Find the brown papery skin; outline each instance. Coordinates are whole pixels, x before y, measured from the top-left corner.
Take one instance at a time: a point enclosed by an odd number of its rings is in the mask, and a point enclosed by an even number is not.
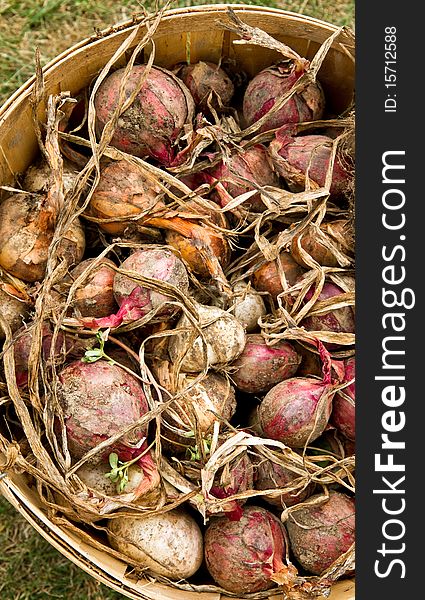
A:
[[[293,448],[303,448],[307,442],[311,443],[323,433],[329,420],[332,408],[332,398],[334,394],[329,386],[318,379],[303,377],[294,377],[283,381],[272,388],[266,395],[258,408],[259,422],[265,437],[277,440]]]
[[[348,399],[339,392],[335,394],[330,422],[347,438],[354,443],[355,439],[355,380],[351,384],[341,390]],[[345,360],[345,374],[344,381],[347,382],[355,378],[355,356]]]
[[[299,323],[308,331],[327,331],[337,333],[355,333],[355,320],[353,310],[351,306],[345,306],[337,309],[331,309],[327,312],[322,314],[307,316]],[[330,282],[326,282],[323,287],[317,300],[318,302],[326,300],[344,293],[342,289]],[[305,301],[308,301],[313,295],[313,289],[310,289],[305,296]],[[325,344],[329,348],[335,348],[340,347],[336,344]]]
[[[310,268],[301,256],[301,254],[298,249],[298,240],[301,236],[301,247],[317,261],[321,266],[338,267],[339,263],[335,255],[318,240],[316,232],[312,227],[309,227],[293,237],[291,245],[291,254],[298,264],[303,267]],[[353,254],[353,231],[352,224],[345,220],[337,220],[337,221],[321,224],[320,228],[324,233],[329,235],[332,241],[339,250],[350,256]]]
[[[279,254],[279,259],[275,261],[269,261],[257,269],[252,276],[253,285],[256,290],[262,292],[268,292],[276,303],[278,295],[284,291],[279,273],[279,263],[289,286],[294,285],[298,278],[306,271],[297,263],[289,252],[284,251]]]
[[[207,568],[214,579],[225,590],[238,594],[244,594],[257,592],[269,589],[274,585],[271,577],[285,568],[283,562],[286,549],[284,527],[277,517],[267,510],[259,507],[248,506],[243,508],[242,517],[237,521],[232,521],[225,517],[213,518],[206,531],[204,542],[204,549]]]
[[[337,492],[330,492],[329,500],[318,506],[310,506],[299,509],[291,514],[287,522],[287,527],[291,548],[296,558],[302,567],[312,574],[319,575],[325,571],[332,563],[348,550],[355,540],[355,501],[345,494]],[[319,494],[310,498],[318,498]]]
[[[270,152],[275,168],[284,179],[291,191],[296,192],[303,191],[306,187],[306,176],[320,187],[324,187],[331,156],[332,146],[332,139],[324,135],[305,135],[294,137],[284,132],[285,127],[275,133],[275,137],[270,144]],[[341,162],[337,153],[334,163],[330,188],[330,196],[334,199],[342,197],[349,187],[351,177]]]
[[[48,205],[48,199],[44,196],[37,196],[22,192],[8,197],[0,203],[0,266],[16,277],[27,282],[41,281],[44,277],[48,258],[49,247],[53,239],[56,216],[56,210]],[[57,246],[57,255],[59,260],[65,260],[68,266],[76,265],[81,259],[85,249],[85,240],[84,231],[80,222],[76,218]]]
[[[30,308],[30,304],[22,299],[20,299],[20,295],[11,285],[0,282],[0,310],[3,317],[11,328],[12,333],[23,325],[23,320],[28,316]],[[5,333],[0,323],[0,341],[5,340]]]
[[[193,115],[193,100],[185,85],[166,70],[153,67],[131,106],[119,117],[117,126],[110,145],[135,156],[142,157],[150,156],[157,159],[161,164],[170,165],[175,157],[174,144],[181,133],[185,124],[191,120]],[[118,69],[106,78],[99,87],[95,97],[96,119],[96,130],[99,137],[111,116],[118,104],[119,90],[125,69]],[[146,69],[146,65],[137,65],[132,68],[125,90],[125,97],[129,97],[136,87]]]
[[[113,285],[115,272],[113,268],[114,264],[111,260],[104,258],[98,266],[92,269],[75,294],[74,307],[82,316],[103,317],[115,312],[118,307],[113,294]],[[95,259],[88,259],[83,261],[71,271],[71,276],[74,281],[93,263]]]
[[[151,249],[141,249],[134,252],[120,265],[122,269],[136,272],[143,276],[162,281],[174,286],[183,292],[187,292],[189,285],[187,272],[181,260],[177,257],[169,250],[165,248],[153,248]],[[138,282],[123,274],[117,273],[114,279],[114,295],[120,307],[138,287],[141,300],[144,300],[145,304],[140,304],[144,309],[145,314],[162,303],[171,298],[157,291],[142,287]]]
[[[290,487],[292,482],[300,477],[298,474],[270,460],[263,459],[259,461],[256,467],[255,476],[255,488],[258,490],[264,490]],[[282,508],[296,504],[303,501],[314,492],[314,484],[309,484],[305,489],[300,488],[292,492],[285,492],[274,495],[262,496],[266,502],[275,507]]]
[[[297,64],[293,62],[281,62],[260,71],[248,84],[243,101],[243,114],[248,127],[267,114],[279,98],[289,92],[303,74],[303,70],[298,68]],[[282,108],[269,118],[259,130],[261,132],[278,128],[288,123],[297,123],[316,120],[321,118],[324,112],[325,102],[324,94],[321,85],[317,82],[311,84],[291,97]]]
[[[212,62],[206,61],[201,61],[184,67],[180,71],[179,76],[192,94],[196,106],[204,110],[209,108],[207,101],[210,93],[215,92],[212,96],[212,104],[216,109],[218,105],[215,95],[219,96],[222,104],[225,106],[229,105],[234,93],[234,87],[232,82],[224,70]]]
[[[235,197],[257,188],[242,180],[244,179],[252,182],[258,186],[272,186],[277,187],[279,182],[278,176],[275,172],[269,155],[265,146],[257,143],[256,145],[237,153],[232,154],[226,163],[222,162],[210,170],[210,174],[213,178],[221,182],[231,197]],[[258,192],[243,203],[242,206],[254,212],[261,212],[265,210],[265,206],[261,199],[260,193]],[[220,194],[218,189],[215,193],[219,198],[219,202],[223,208],[231,199]]]
[[[62,370],[59,375],[58,398],[63,410],[70,454],[75,459],[81,458],[85,453],[125,428],[137,422],[148,410],[148,405],[141,385],[137,379],[120,367],[102,360],[92,363],[85,363],[79,360],[71,363]],[[139,451],[134,446],[146,436],[147,425],[137,428],[106,449],[98,455],[98,460],[106,460],[111,452],[116,452],[122,460],[129,460]]]
[[[48,256],[48,249],[53,237],[55,213],[45,207],[45,198],[41,196],[35,196],[25,193],[18,193],[8,197],[0,203],[0,266],[16,277],[27,282],[33,282],[43,280]]]
[[[267,345],[263,337],[259,334],[248,334],[246,338],[246,344],[242,353],[231,366],[236,369],[231,376],[234,383],[239,390],[249,393],[258,394],[269,391],[275,385],[283,380],[294,376],[302,359],[289,341],[280,341],[273,345]]]
[[[177,250],[193,272],[203,277],[208,277],[211,273],[211,269],[206,265],[205,256],[202,252],[198,240],[192,236],[192,231],[194,234],[195,225],[188,219],[172,218],[167,220],[169,227],[177,226],[175,231],[170,229],[165,233],[166,242]],[[229,245],[223,234],[209,226],[206,222],[202,220],[197,221],[196,229],[202,233],[205,239],[205,243],[208,247],[212,254],[218,261],[220,265],[224,268],[229,264],[231,257],[231,253]],[[216,204],[206,201],[202,205],[192,200],[186,202],[182,214],[187,213],[204,216],[212,223],[222,228],[227,228],[227,221],[224,215],[218,212]],[[211,209],[207,205],[212,204]]]
[[[89,206],[89,214],[97,218],[102,219],[133,217],[160,205],[157,196],[160,190],[155,184],[146,179],[139,168],[127,161],[123,160],[108,164],[102,168],[99,182],[94,191]],[[98,223],[101,230],[114,235],[122,235],[131,221],[121,220],[117,221]]]

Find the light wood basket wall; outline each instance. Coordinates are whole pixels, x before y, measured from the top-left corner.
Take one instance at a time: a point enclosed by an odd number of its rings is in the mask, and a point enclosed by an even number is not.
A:
[[[201,593],[181,591],[158,583],[152,583],[142,580],[136,582],[126,577],[127,565],[89,545],[77,536],[59,528],[50,521],[35,492],[23,475],[9,474],[0,480],[0,490],[7,499],[41,535],[65,556],[96,579],[134,600],[224,600],[229,597],[214,593]],[[221,56],[234,58],[251,76],[280,57],[277,53],[256,46],[234,45],[232,34],[220,28],[218,21],[226,18],[226,5],[207,5],[167,11],[155,35],[156,53],[155,63],[166,68],[186,59],[186,46],[190,38],[190,61],[205,60],[218,61]],[[89,84],[137,24],[129,22],[112,28],[98,37],[83,40],[57,57],[44,68],[45,85],[47,94],[69,91],[74,94]],[[0,181],[2,185],[11,184],[18,174],[24,172],[37,156],[38,150],[36,138],[33,132],[30,99],[34,81],[33,77],[16,91],[0,109]],[[232,5],[235,11],[247,24],[261,28],[293,48],[302,56],[312,58],[319,47],[337,28],[333,25],[313,18],[290,12],[258,6]],[[353,99],[355,75],[353,42],[351,37],[342,33],[327,55],[319,73],[319,78],[325,90],[327,99],[335,111],[343,111]],[[334,585],[329,600],[354,600],[354,580],[342,580]],[[270,600],[285,600],[282,594],[275,590],[270,592]]]

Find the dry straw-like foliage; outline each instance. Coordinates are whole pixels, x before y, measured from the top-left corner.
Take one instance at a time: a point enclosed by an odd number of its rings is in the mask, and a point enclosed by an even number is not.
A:
[[[74,532],[94,546],[126,561],[140,574],[140,566],[109,547],[103,535],[109,519],[125,512],[145,516],[187,503],[206,521],[210,515],[221,514],[236,502],[289,492],[299,493],[313,482],[324,500],[335,483],[350,492],[355,492],[355,458],[307,447],[300,452],[241,427],[235,427],[218,416],[206,440],[193,415],[189,415],[194,426],[190,439],[195,453],[190,461],[183,455],[171,457],[163,450],[171,431],[176,437],[189,436],[185,421],[170,426],[168,413],[208,373],[209,363],[186,387],[173,394],[157,380],[154,357],[161,357],[170,338],[177,334],[174,325],[156,318],[161,307],[138,320],[104,333],[103,341],[126,352],[138,366],[126,367],[143,384],[150,410],[143,418],[93,449],[75,463],[67,448],[64,418],[58,398],[58,373],[66,358],[66,348],[59,358],[52,352],[61,333],[65,332],[74,343],[94,349],[99,343],[92,329],[70,313],[76,293],[90,272],[110,253],[120,258],[134,248],[156,247],[159,232],[148,224],[149,218],[168,219],[178,216],[223,234],[235,250],[233,262],[224,270],[214,261],[209,248],[199,237],[200,248],[215,277],[208,285],[190,271],[190,281],[199,298],[221,295],[225,309],[231,310],[234,300],[232,284],[249,278],[261,264],[278,258],[281,251],[290,247],[293,239],[312,227],[318,240],[335,256],[338,267],[323,267],[298,243],[298,250],[309,269],[302,282],[291,287],[287,283],[277,302],[260,322],[262,336],[271,344],[279,340],[295,340],[316,354],[318,341],[338,344],[342,349],[333,354],[337,359],[353,355],[354,334],[306,331],[300,324],[304,317],[354,305],[353,206],[339,207],[328,200],[334,160],[339,152],[352,164],[354,108],[338,119],[299,125],[298,132],[323,127],[337,129],[325,185],[321,188],[307,178],[306,189],[298,194],[274,187],[260,188],[236,198],[217,212],[231,217],[229,227],[220,227],[203,213],[182,211],[188,199],[204,207],[211,186],[203,184],[194,192],[180,179],[227,158],[231,152],[272,138],[273,132],[257,133],[266,118],[243,130],[233,114],[218,115],[211,105],[212,119],[195,130],[187,129],[181,143],[183,160],[166,170],[109,146],[120,115],[130,106],[155,62],[155,33],[163,15],[162,11],[144,17],[96,77],[87,95],[84,119],[89,136],[81,136],[81,127],[70,131],[66,127],[76,101],[65,93],[48,98],[46,130],[37,122],[37,109],[44,96],[43,76],[39,68],[32,100],[35,124],[42,156],[51,169],[47,194],[59,209],[44,280],[31,294],[34,301],[34,317],[30,327],[32,342],[28,368],[28,387],[24,390],[16,384],[14,349],[16,338],[0,312],[0,324],[5,333],[0,409],[9,424],[0,431],[0,449],[7,459],[0,469],[29,475],[53,523]],[[146,211],[132,218],[131,237],[109,240],[103,234],[97,239],[97,259],[62,291],[67,266],[58,260],[57,246],[74,219],[84,215],[88,228],[96,232],[97,219],[86,213],[105,160],[124,160],[138,168],[145,179],[155,186],[164,202],[154,215]],[[154,434],[150,446],[160,478],[143,502],[134,502],[125,494],[111,498],[87,487],[78,475],[78,469],[133,430],[149,423]],[[221,26],[238,35],[235,43],[258,45],[278,51],[286,59],[299,61],[306,70],[292,90],[273,105],[274,112],[315,78],[330,48],[342,37],[350,39],[350,32],[342,27],[326,40],[310,63],[261,30],[249,27],[231,11]],[[211,491],[218,478],[225,481],[231,462],[247,455],[253,463],[268,459],[298,475],[286,488],[259,491],[252,489],[219,499]],[[320,577],[291,576],[283,587],[288,599],[309,598],[327,592],[333,581],[354,569],[354,547]],[[118,105],[98,140],[96,136],[94,94],[116,64],[128,56]],[[116,271],[124,274],[145,287],[167,295],[171,306],[187,315],[194,338],[200,335],[206,359],[206,344],[195,300],[171,285],[116,267]],[[143,50],[149,50],[147,67],[131,97],[125,100],[124,90],[131,70]],[[328,216],[346,220],[345,247],[319,227]],[[64,158],[79,161],[79,171],[71,190],[65,192],[63,182]],[[324,301],[317,301],[326,279],[341,287],[344,293]],[[53,338],[51,360],[43,360],[43,324],[52,326]],[[260,214],[245,209],[246,201],[258,190],[266,209]],[[183,590],[220,591],[216,586],[173,582],[157,578]],[[153,326],[136,349],[126,339],[146,326]],[[282,522],[311,499],[290,507],[282,506]],[[247,596],[256,600],[268,597],[269,591]],[[302,301],[313,284],[315,292],[308,302]],[[224,366],[220,371],[231,379],[231,368]],[[207,162],[201,155],[207,150],[213,154]],[[179,363],[172,372],[176,382],[179,375]],[[242,239],[244,244],[242,253],[237,251]],[[297,302],[286,301],[293,295]]]

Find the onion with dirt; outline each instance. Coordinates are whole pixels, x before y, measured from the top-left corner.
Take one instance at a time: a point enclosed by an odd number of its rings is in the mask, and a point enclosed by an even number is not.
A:
[[[336,333],[355,333],[355,317],[354,312],[351,306],[347,305],[339,308],[335,308],[329,307],[329,310],[315,314],[308,315],[301,320],[300,325],[304,327],[307,331],[324,331]],[[334,298],[335,300],[344,293],[344,290],[330,282],[325,282],[319,295],[316,302],[318,303]],[[314,286],[306,292],[303,302],[307,302],[313,297],[314,291]],[[333,342],[326,347],[334,349],[340,346]],[[314,311],[316,306],[315,302],[311,310]]]
[[[320,352],[323,364],[323,376],[321,380],[311,377],[292,377],[277,384],[266,394],[258,408],[259,425],[265,437],[277,440],[293,448],[303,448],[307,444],[312,442],[323,433],[328,423],[332,408],[332,402],[336,389],[336,384],[331,381],[331,363],[330,356],[323,345],[319,343]]]
[[[316,225],[311,224],[293,237],[291,244],[291,252],[292,256],[299,265],[306,268],[312,268],[308,264],[300,251],[300,247],[318,263],[323,266],[336,267],[340,266],[340,262],[338,257],[332,249],[333,248],[349,257],[353,257],[354,247],[354,233],[353,224],[350,220],[338,219],[338,220],[322,223],[319,229]],[[324,235],[324,240],[320,239]]]
[[[11,195],[0,203],[0,266],[12,275],[26,282],[32,282],[41,281],[45,274],[49,250],[54,234],[58,208],[51,203],[48,196],[23,192]],[[85,247],[84,231],[77,218],[60,242],[57,252],[57,257],[66,261],[67,266],[77,264],[82,258]]]
[[[175,378],[172,372],[170,364],[164,363],[157,369],[157,376],[160,383],[170,394],[177,398],[163,414],[163,435],[171,441],[175,450],[185,450],[188,446],[193,445],[198,441],[195,432],[204,439],[211,433],[215,422],[219,422],[219,419],[230,420],[236,409],[235,391],[228,378],[212,371],[208,373],[197,382],[195,376],[187,373],[181,373]],[[164,400],[168,400],[168,395],[164,395]]]
[[[122,160],[102,165],[100,179],[91,197],[87,214],[100,220],[99,225],[100,229],[112,235],[122,235],[134,217],[153,210],[157,206],[163,206],[158,197],[160,190],[157,184],[147,179],[136,165],[128,161]]]
[[[317,505],[306,506],[291,513],[286,523],[292,551],[300,565],[310,573],[320,575],[327,569],[342,555],[349,550],[355,540],[355,504],[354,499],[343,493],[330,491],[329,498],[322,503]],[[317,500],[321,496],[318,494],[310,498],[310,501]]]
[[[31,307],[30,298],[25,295],[10,284],[0,281],[0,313],[10,328],[12,333],[23,326],[23,322],[29,315]],[[0,341],[5,340],[5,333],[0,320]]]
[[[252,394],[260,394],[268,391],[274,386],[285,379],[293,377],[297,370],[301,359],[291,343],[287,341],[281,341],[269,346],[261,334],[249,334],[246,338],[246,343],[242,354],[231,364],[232,370],[232,381],[239,390]]]
[[[112,436],[134,426],[131,430],[97,456],[97,460],[107,460],[110,452],[116,452],[121,460],[129,460],[142,453],[140,449],[146,438],[147,425],[136,425],[148,411],[148,404],[141,383],[135,377],[119,366],[103,360],[91,363],[76,360],[62,369],[59,374],[58,399],[62,409],[70,454],[76,460]]]
[[[345,368],[344,381],[347,385],[340,390],[335,394],[330,422],[349,440],[355,442],[355,356],[344,360]]]
[[[191,124],[194,114],[194,101],[188,89],[171,71],[158,67],[151,67],[148,73],[146,65],[137,65],[132,67],[125,85],[125,97],[126,101],[137,89],[143,77],[144,83],[135,96],[133,103],[120,115],[111,143],[116,148],[138,157],[151,156],[164,165],[170,165],[176,157],[178,140],[184,131],[184,127]],[[97,136],[101,135],[106,124],[112,117],[113,113],[118,107],[120,87],[124,80],[125,69],[121,68],[115,71],[102,81],[95,96],[96,122]]]
[[[275,137],[269,145],[269,151],[275,168],[292,192],[300,192],[306,189],[306,182],[309,181],[311,188],[320,187],[325,187],[326,180],[331,158],[333,139],[327,136],[316,134],[293,136],[287,127],[283,127],[275,133]],[[346,196],[353,184],[352,180],[353,174],[337,152],[332,169],[329,189],[330,197],[335,200]]]
[[[226,160],[221,161],[218,165],[209,170],[209,174],[205,176],[211,184],[217,184],[214,190],[214,194],[223,208],[235,197],[265,186],[278,186],[278,176],[275,171],[266,147],[260,143],[250,147],[234,153]],[[261,199],[261,194],[258,192],[244,201],[242,206],[253,212],[261,212],[265,210],[265,206]]]
[[[237,594],[247,594],[267,590],[274,586],[276,580],[287,577],[289,570],[285,563],[287,547],[285,530],[283,525],[276,516],[266,509],[254,506],[245,506],[241,518],[237,521],[232,521],[225,517],[220,517],[212,519],[206,531],[204,540],[206,565],[211,576],[224,590]]]
[[[119,308],[114,298],[113,287],[115,273],[114,269],[115,265],[112,260],[104,258],[96,266],[92,266],[96,259],[87,259],[79,263],[69,274],[73,282],[85,272],[85,277],[75,293],[73,304],[75,312],[84,317],[105,317],[115,312]]]
[[[252,276],[253,285],[256,290],[260,292],[266,292],[270,295],[274,302],[277,302],[277,297],[290,287],[294,285],[299,278],[305,271],[293,257],[292,254],[286,251],[281,251],[278,258],[273,261],[268,261],[255,270]]]
[[[161,292],[154,289],[155,281],[160,288],[162,282],[175,289],[181,294],[187,293],[189,285],[188,275],[185,267],[181,260],[168,248],[152,247],[134,251],[130,256],[121,263],[120,269],[128,272],[129,276],[119,271],[114,277],[113,286],[114,296],[119,306],[119,310],[114,314],[99,318],[87,318],[82,321],[89,327],[117,327],[124,322],[130,322],[145,316],[151,311],[156,310],[158,315],[167,318],[177,309],[167,304],[176,300],[166,293]],[[130,274],[151,279],[153,287],[149,284],[139,284],[137,280],[132,278]]]
[[[229,105],[234,93],[234,86],[231,80],[225,71],[218,65],[209,61],[200,61],[182,67],[177,73],[189,90],[194,100],[196,106],[204,111],[209,111],[208,103],[210,103],[215,109]]]
[[[163,576],[176,581],[189,578],[197,572],[201,565],[203,557],[203,540],[201,530],[192,516],[181,508],[145,517],[130,516],[119,516],[109,521],[108,528],[108,538],[111,546],[137,563],[139,567],[147,569],[151,574]]]
[[[261,458],[257,460],[255,470],[255,488],[258,490],[275,490],[280,488],[288,490],[283,492],[272,491],[268,494],[261,497],[272,506],[281,509],[301,503],[312,494],[314,490],[314,484],[306,484],[297,485],[301,475],[271,460]]]
[[[283,61],[262,70],[249,82],[244,95],[243,104],[243,114],[247,125],[251,126],[270,111],[278,99],[289,93],[305,71],[305,66],[298,61]],[[301,90],[296,92],[284,105],[268,118],[260,128],[260,132],[278,128],[286,124],[318,120],[323,116],[325,105],[325,98],[320,82],[316,81],[310,83]]]
[[[243,326],[234,316],[219,308],[205,305],[197,304],[197,309],[199,317],[199,326],[202,337],[186,315],[182,316],[176,326],[176,334],[171,337],[168,348],[171,361],[179,364],[182,371],[190,373],[200,372],[207,368],[219,368],[234,361],[243,351],[246,340],[245,332]]]

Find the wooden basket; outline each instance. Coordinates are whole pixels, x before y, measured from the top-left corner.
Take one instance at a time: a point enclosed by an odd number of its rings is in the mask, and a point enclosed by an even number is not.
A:
[[[127,565],[91,546],[74,534],[61,529],[50,521],[36,493],[24,475],[10,473],[0,479],[0,491],[40,534],[65,556],[102,583],[135,600],[224,600],[229,597],[214,593],[187,592],[144,580],[135,581],[126,577]],[[233,44],[234,35],[220,28],[218,21],[226,18],[227,5],[208,5],[188,8],[170,10],[166,12],[154,37],[156,48],[155,64],[166,68],[186,59],[186,50],[189,42],[191,61],[204,60],[218,61],[221,56],[234,58],[248,74],[253,75],[279,58],[278,53],[255,46]],[[112,28],[94,37],[82,41],[58,56],[44,68],[46,95],[69,90],[73,95],[89,84],[137,24],[131,21]],[[30,100],[34,81],[33,77],[16,91],[0,109],[0,181],[2,185],[11,184],[19,173],[23,173],[38,155],[38,147],[32,124]],[[232,5],[233,10],[249,25],[256,26],[295,49],[302,56],[312,58],[320,46],[337,28],[332,24],[291,12],[257,6]],[[355,73],[353,38],[343,32],[328,53],[318,75],[332,108],[339,112],[348,107],[353,98]],[[354,600],[354,580],[343,580],[334,584],[329,600]],[[283,594],[276,590],[270,590],[270,600],[285,600]],[[143,32],[135,40],[134,45],[138,42]],[[0,470],[3,461],[0,454]]]

